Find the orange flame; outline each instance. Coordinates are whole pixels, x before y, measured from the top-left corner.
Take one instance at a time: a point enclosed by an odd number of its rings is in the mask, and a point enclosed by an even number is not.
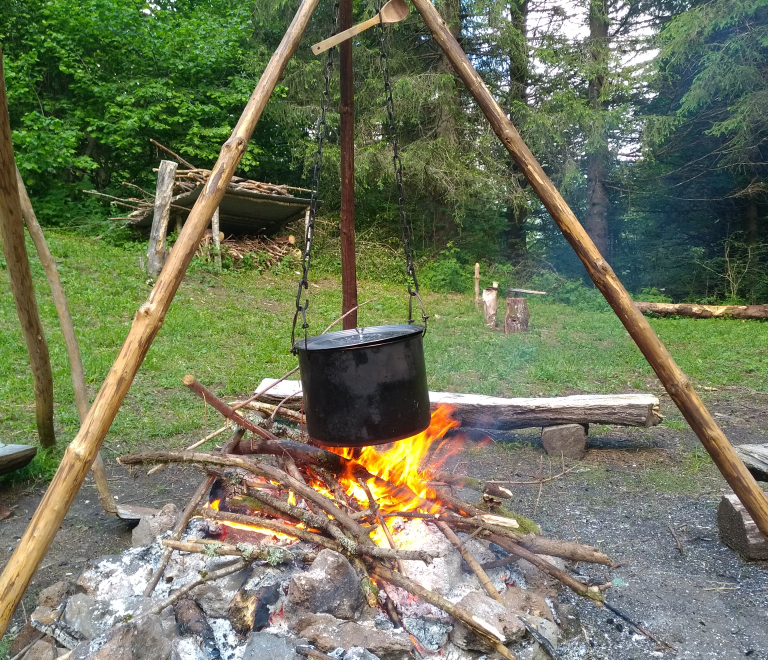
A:
[[[448,458],[462,450],[463,443],[457,439],[445,439],[446,432],[461,425],[452,417],[453,407],[442,403],[432,414],[430,426],[421,433],[394,443],[390,449],[382,451],[370,446],[362,448],[358,457],[354,448],[328,447],[329,450],[362,465],[371,473],[397,487],[406,486],[411,492],[390,488],[377,479],[369,478],[366,482],[382,511],[409,511],[417,509],[428,512],[436,508],[425,503],[421,498],[434,499],[435,493],[427,484]],[[364,504],[368,505],[368,498],[355,477],[349,473],[341,482],[348,494]]]
[[[227,527],[253,532],[267,536],[276,538],[280,540],[287,540],[292,541],[297,538],[274,530],[227,520],[228,521],[217,521],[218,523]],[[209,503],[206,503],[202,508],[209,508],[220,512],[220,498]]]

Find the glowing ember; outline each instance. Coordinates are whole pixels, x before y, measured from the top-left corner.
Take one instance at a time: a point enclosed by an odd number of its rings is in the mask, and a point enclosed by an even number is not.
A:
[[[368,471],[393,485],[395,490],[377,479],[369,479],[366,483],[383,512],[419,510],[429,512],[438,510],[437,506],[430,506],[420,498],[434,499],[436,495],[426,484],[435,477],[435,473],[450,456],[462,452],[462,443],[455,438],[446,441],[445,436],[450,429],[459,427],[461,423],[452,418],[453,406],[442,404],[432,413],[430,426],[421,433],[397,442],[388,450],[380,451],[373,447],[364,447],[357,457],[353,448],[329,447],[329,450],[364,466]],[[366,494],[353,475],[348,475],[340,480],[348,495],[355,497],[361,503],[367,505],[368,501]],[[398,491],[397,486],[406,486],[411,492]]]

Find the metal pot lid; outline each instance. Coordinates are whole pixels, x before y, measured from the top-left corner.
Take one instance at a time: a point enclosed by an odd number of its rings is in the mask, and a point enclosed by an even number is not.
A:
[[[401,324],[397,325],[389,325],[364,327],[328,333],[308,338],[306,342],[301,338],[295,345],[296,350],[333,350],[365,347],[392,342],[423,333],[425,327],[415,324]]]

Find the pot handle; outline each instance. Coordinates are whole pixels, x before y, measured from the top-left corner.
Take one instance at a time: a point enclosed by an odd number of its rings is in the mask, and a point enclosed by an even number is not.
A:
[[[409,325],[414,323],[413,314],[413,298],[416,297],[419,303],[421,309],[424,329],[422,333],[423,338],[427,332],[427,322],[429,317],[426,313],[424,305],[418,290],[413,290],[410,284],[408,286],[409,299],[408,312],[408,323]]]

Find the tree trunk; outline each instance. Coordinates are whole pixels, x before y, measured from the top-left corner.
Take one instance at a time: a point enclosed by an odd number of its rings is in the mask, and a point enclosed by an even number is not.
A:
[[[170,217],[170,208],[177,163],[163,160],[158,171],[154,208],[154,213],[147,253],[147,270],[150,277],[156,278],[162,269],[167,255],[165,245],[167,230]]]
[[[518,0],[509,3],[509,11],[516,34],[516,40],[509,54],[509,83],[508,104],[511,120],[519,125],[524,117],[521,106],[527,104],[527,87],[529,71],[529,61],[527,43],[527,21],[529,6],[529,0]],[[506,251],[508,258],[514,262],[518,262],[524,258],[527,253],[527,244],[525,226],[529,211],[524,190],[526,181],[515,168],[510,158],[509,163],[509,174],[510,178],[506,216],[508,225],[506,240]]]
[[[55,434],[53,420],[53,377],[48,348],[36,301],[30,265],[26,249],[22,215],[11,136],[2,62],[2,54],[0,51],[0,237],[11,289],[20,323],[29,354],[34,386],[37,430],[41,446],[47,448],[55,446]]]
[[[605,106],[603,95],[605,79],[604,72],[606,64],[608,48],[608,19],[604,0],[590,0],[589,10],[590,44],[590,56],[595,72],[588,85],[588,96],[598,134],[595,138],[596,146],[587,153],[588,166],[587,179],[587,212],[585,228],[601,254],[607,258],[608,238],[608,213],[609,203],[606,184],[609,155],[605,134],[603,113]]]
[[[636,302],[635,304],[642,313],[652,313],[662,316],[676,315],[694,318],[728,318],[752,320],[768,319],[768,305],[732,305],[722,306],[645,302]]]
[[[354,77],[352,55],[352,40],[346,40],[340,44],[340,60],[339,64],[340,86],[340,155],[341,189],[340,231],[342,278],[342,315],[357,307],[356,257],[355,252],[355,217],[354,140]],[[339,0],[339,28],[341,32],[353,26],[353,0]],[[351,329],[357,327],[357,311],[355,310],[343,319],[343,329]]]

